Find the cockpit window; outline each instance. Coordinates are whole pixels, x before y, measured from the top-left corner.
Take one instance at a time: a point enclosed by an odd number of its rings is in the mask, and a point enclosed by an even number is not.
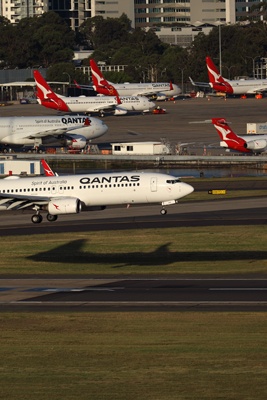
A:
[[[181,182],[178,178],[177,179],[169,180],[165,181],[169,184],[175,184]]]

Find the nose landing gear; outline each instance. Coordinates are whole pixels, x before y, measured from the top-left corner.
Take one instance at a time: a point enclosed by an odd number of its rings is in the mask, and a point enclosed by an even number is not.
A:
[[[166,215],[167,214],[167,210],[164,208],[162,208],[160,212],[162,216],[163,215]]]

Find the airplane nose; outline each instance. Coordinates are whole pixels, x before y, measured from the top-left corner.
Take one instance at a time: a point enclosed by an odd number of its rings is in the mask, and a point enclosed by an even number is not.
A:
[[[183,184],[183,190],[182,188],[184,195],[185,196],[186,196],[190,194],[194,191],[194,189],[191,185],[184,183]]]
[[[155,103],[150,101],[149,104],[150,109],[151,108],[155,108],[156,106],[156,104]]]

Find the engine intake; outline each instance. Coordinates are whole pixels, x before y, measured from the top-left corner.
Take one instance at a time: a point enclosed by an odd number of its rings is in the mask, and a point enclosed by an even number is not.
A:
[[[244,148],[252,150],[262,150],[266,148],[267,144],[266,140],[262,139],[258,139],[260,140],[255,140],[247,142],[244,144]]]

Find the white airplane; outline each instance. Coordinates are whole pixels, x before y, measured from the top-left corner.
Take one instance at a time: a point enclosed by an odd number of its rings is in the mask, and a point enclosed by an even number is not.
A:
[[[31,217],[32,223],[42,223],[42,218],[41,211],[47,211],[47,221],[55,221],[59,215],[79,213],[85,207],[105,209],[109,205],[127,205],[143,203],[161,203],[162,207],[161,212],[162,215],[166,214],[165,206],[177,203],[179,199],[193,192],[193,187],[181,181],[176,177],[165,174],[142,172],[119,172],[115,173],[100,173],[80,175],[53,176],[22,178],[18,176],[9,176],[0,180],[0,210],[22,210],[28,208],[32,208],[36,213]]]
[[[40,146],[49,146],[53,145],[62,146],[71,146],[75,149],[83,149],[88,141],[92,139],[97,138],[103,135],[107,132],[108,128],[102,121],[96,118],[77,115],[67,115],[63,116],[47,116],[25,117],[6,117],[0,118],[0,146],[8,145],[13,146],[30,146],[36,148]]]
[[[131,83],[115,84],[111,82],[106,81],[94,60],[90,59],[91,70],[93,79],[93,88],[99,93],[109,96],[114,96],[117,92],[119,96],[124,96],[128,95],[133,96],[148,96],[157,95],[157,100],[164,100],[168,97],[176,97],[181,93],[181,89],[176,85],[171,83]],[[91,86],[81,86],[79,87],[88,88]]]
[[[222,92],[229,94],[242,94],[240,95],[249,94],[254,94],[263,92],[267,91],[267,79],[248,79],[228,80],[222,77],[215,66],[210,57],[206,57],[206,60],[209,77],[209,83],[210,87],[217,91]]]
[[[114,96],[91,96],[67,97],[55,94],[52,90],[42,76],[39,71],[34,71],[34,75],[37,88],[36,96],[37,96],[38,103],[46,107],[66,112],[74,112],[97,113],[103,118],[105,111],[114,112],[114,115],[125,115],[129,111],[137,111],[148,112],[150,109],[155,108],[155,104],[145,97],[133,96],[124,96],[119,98],[117,94]]]

